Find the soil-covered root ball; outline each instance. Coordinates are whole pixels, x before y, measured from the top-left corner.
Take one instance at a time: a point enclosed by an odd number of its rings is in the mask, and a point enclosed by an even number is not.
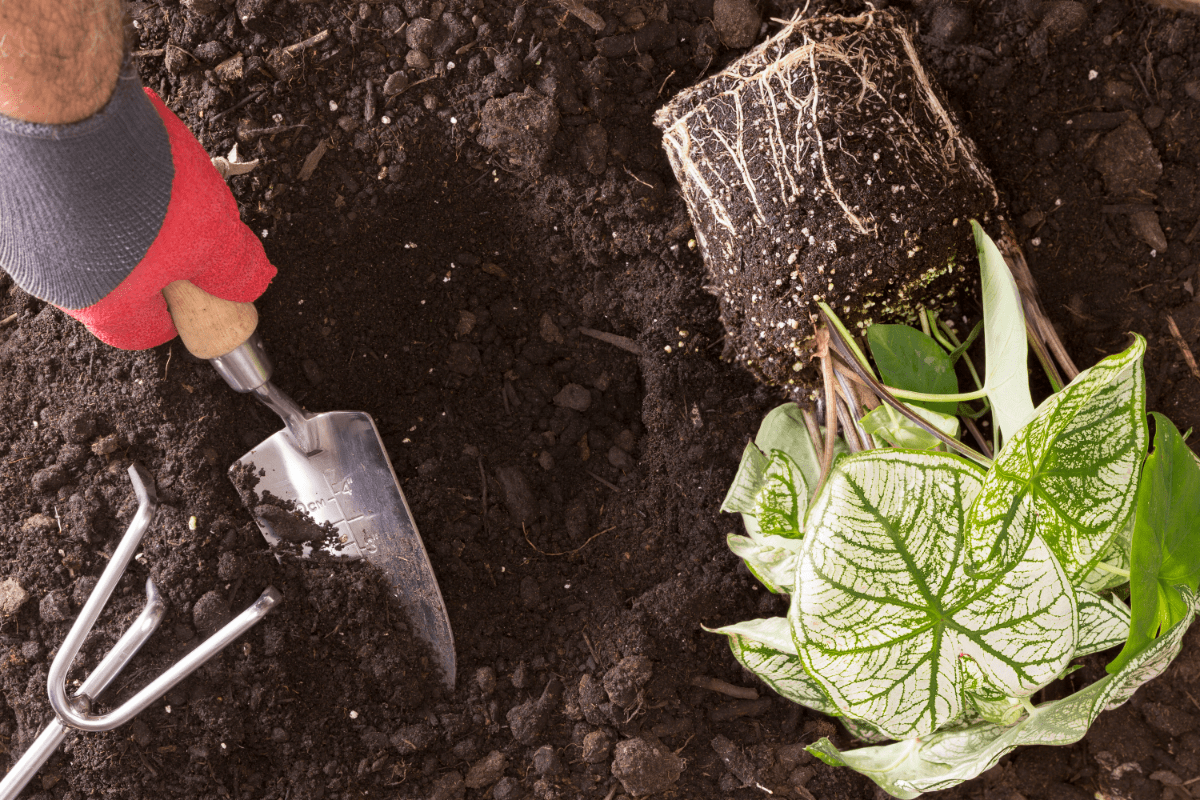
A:
[[[655,116],[675,173],[680,182],[728,334],[726,355],[742,362],[765,381],[800,392],[805,388],[818,301],[828,302],[852,329],[883,321],[911,321],[921,307],[948,311],[965,290],[978,285],[969,219],[993,209],[998,199],[991,179],[920,64],[911,35],[896,13],[872,10],[855,17],[799,18],[724,70],[677,96]]]

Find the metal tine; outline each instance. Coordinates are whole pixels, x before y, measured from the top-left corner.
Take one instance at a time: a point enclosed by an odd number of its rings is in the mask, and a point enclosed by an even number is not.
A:
[[[165,613],[165,604],[153,581],[148,579],[146,587],[147,601],[140,615],[78,689],[72,699],[98,697],[127,664],[158,627]],[[61,744],[70,728],[60,718],[54,717],[30,747],[0,782],[0,800],[14,799]]]

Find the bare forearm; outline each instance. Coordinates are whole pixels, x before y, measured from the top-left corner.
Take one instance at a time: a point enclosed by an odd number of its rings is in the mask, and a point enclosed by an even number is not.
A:
[[[123,0],[0,0],[0,114],[30,122],[56,124],[75,122],[86,118],[104,106],[113,91],[124,55]]]

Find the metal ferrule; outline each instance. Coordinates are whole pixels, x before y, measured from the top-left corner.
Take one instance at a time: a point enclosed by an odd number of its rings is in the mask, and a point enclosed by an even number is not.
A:
[[[264,345],[258,334],[254,333],[238,347],[226,354],[209,360],[212,365],[231,388],[238,392],[243,393],[254,391],[268,382],[272,376],[273,370]]]

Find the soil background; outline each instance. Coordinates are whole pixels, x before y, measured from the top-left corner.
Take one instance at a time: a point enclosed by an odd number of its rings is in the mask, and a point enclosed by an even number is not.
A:
[[[136,508],[125,468],[138,460],[155,476],[163,507],[79,661],[84,675],[141,608],[145,579],[152,576],[169,602],[166,622],[110,692],[119,700],[192,648],[214,625],[274,584],[285,600],[266,620],[122,730],[71,737],[24,793],[39,798],[585,798],[652,792],[667,797],[874,798],[873,784],[805,756],[801,746],[823,735],[852,744],[836,723],[780,700],[737,666],[722,639],[700,628],[784,612],[786,602],[761,590],[723,543],[739,521],[716,510],[758,420],[785,397],[722,360],[723,334],[681,199],[650,117],[670,96],[743,53],[722,43],[762,39],[797,4],[766,2],[759,22],[707,0],[527,3],[436,0],[355,3],[282,0],[142,0],[131,5],[141,75],[219,156],[233,148],[259,167],[230,181],[245,219],[261,237],[280,274],[258,304],[277,384],[310,410],[363,409],[375,417],[435,566],[457,639],[459,683],[448,692],[370,568],[274,557],[226,477],[226,468],[280,423],[172,343],[146,352],[118,352],[97,343],[76,323],[0,278],[0,578],[18,582],[26,600],[0,623],[0,749],[15,761],[51,715],[44,692],[49,662]],[[1148,403],[1185,429],[1200,423],[1199,381],[1182,348],[1200,348],[1200,17],[1124,0],[985,0],[976,4],[906,4],[924,59],[993,173],[1053,318],[1081,367],[1123,348],[1132,329],[1148,337]],[[1026,748],[950,795],[989,798],[1185,798],[1200,769],[1200,643],[1193,633],[1177,663],[1070,748]],[[757,689],[758,699],[733,697],[695,685],[697,677]],[[1099,659],[1071,677],[1079,687],[1101,675]],[[326,31],[328,36],[284,57],[276,51]]]

